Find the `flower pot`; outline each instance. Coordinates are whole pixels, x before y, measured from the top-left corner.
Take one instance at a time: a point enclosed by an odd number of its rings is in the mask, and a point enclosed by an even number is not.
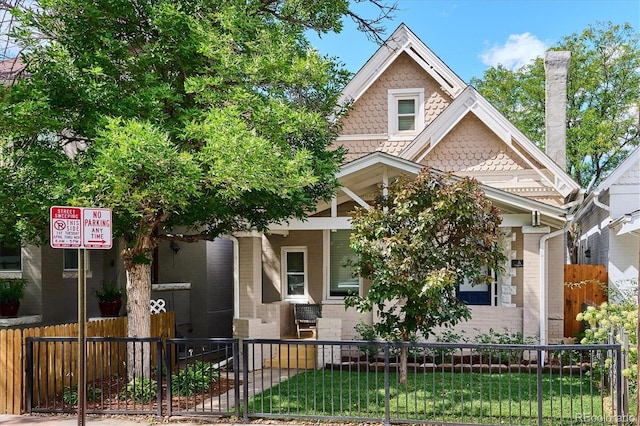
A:
[[[119,316],[119,314],[122,304],[121,298],[117,298],[110,301],[98,301],[100,312],[102,317],[115,317]]]
[[[0,315],[2,316],[14,318],[17,317],[18,309],[19,311],[20,301],[16,301],[12,302],[5,302],[0,304]]]

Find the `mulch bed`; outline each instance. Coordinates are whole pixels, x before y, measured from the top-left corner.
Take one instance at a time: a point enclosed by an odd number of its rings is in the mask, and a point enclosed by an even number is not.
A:
[[[147,403],[137,402],[130,397],[126,396],[126,389],[128,381],[127,377],[112,377],[94,380],[88,383],[89,389],[93,388],[101,390],[92,402],[90,392],[87,393],[87,411],[106,411],[110,410],[127,411],[157,411],[157,396]],[[234,388],[234,380],[221,377],[216,381],[210,384],[209,389],[205,392],[190,396],[178,395],[172,395],[172,411],[178,411],[192,409],[201,405],[207,400],[224,394]],[[39,409],[62,410],[77,410],[77,405],[65,403],[63,399],[63,394],[59,394],[52,398],[42,401],[34,401],[34,406]],[[167,410],[166,384],[162,384],[162,402],[163,412]],[[227,407],[221,407],[223,411]]]

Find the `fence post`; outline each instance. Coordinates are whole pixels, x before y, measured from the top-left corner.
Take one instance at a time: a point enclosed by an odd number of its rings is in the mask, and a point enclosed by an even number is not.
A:
[[[32,407],[33,387],[34,383],[33,376],[34,369],[33,362],[33,346],[34,342],[32,337],[28,337],[26,340],[26,367],[27,381],[26,404],[26,412],[31,414]]]
[[[622,371],[621,367],[622,361],[621,347],[618,345],[615,350],[616,368],[615,367],[616,380],[616,390],[617,404],[616,410],[617,420],[617,424],[621,426],[623,417],[623,415],[627,421],[627,415],[628,411],[622,409],[622,396],[621,392],[622,382]]]
[[[167,416],[171,417],[172,413],[172,389],[171,372],[173,364],[172,363],[172,354],[174,347],[173,343],[170,339],[166,339],[164,349],[164,359],[166,371],[166,382],[167,388],[166,392],[167,406]]]
[[[240,383],[240,372],[241,364],[240,366],[239,347],[239,343],[238,339],[233,339],[232,345],[234,372],[233,370],[234,378],[234,394],[236,403],[235,406],[235,414],[239,419],[240,415],[241,395],[239,383]]]
[[[157,414],[161,419],[162,415],[162,340],[158,339],[156,342],[156,376],[158,377],[157,384],[157,398],[158,412]],[[166,405],[171,406],[171,400],[168,400]]]
[[[537,353],[537,360],[536,364],[537,372],[537,397],[538,425],[541,426],[543,425],[543,403],[542,399],[543,389],[542,375],[543,361],[544,363],[542,350],[539,346],[536,351]]]
[[[384,346],[384,379],[385,411],[385,417],[383,422],[384,426],[390,426],[390,387],[389,372],[390,368],[389,364],[390,352],[389,345],[387,342]]]
[[[243,423],[247,423],[249,419],[248,412],[249,378],[249,367],[248,342],[243,339],[242,344],[243,348],[242,353],[243,363],[242,361],[243,381],[243,391],[242,400],[240,400],[240,404],[242,404],[243,412]]]

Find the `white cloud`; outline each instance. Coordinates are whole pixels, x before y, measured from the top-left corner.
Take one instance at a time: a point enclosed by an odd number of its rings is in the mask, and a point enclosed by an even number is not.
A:
[[[511,70],[515,70],[531,62],[537,57],[543,56],[547,48],[546,44],[533,35],[527,32],[522,34],[511,34],[503,45],[496,45],[485,51],[480,57],[483,63],[489,66],[494,67],[500,64]]]

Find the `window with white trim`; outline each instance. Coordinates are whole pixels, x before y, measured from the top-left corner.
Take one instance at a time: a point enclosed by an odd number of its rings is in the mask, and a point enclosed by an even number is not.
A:
[[[390,89],[388,92],[388,129],[389,137],[402,139],[404,137],[410,138],[418,134],[424,128],[424,89]]]
[[[0,242],[0,271],[22,271],[21,256],[21,246],[14,246],[6,244]]]
[[[350,240],[351,230],[335,230],[330,233],[329,278],[329,297],[343,297],[352,294],[359,295],[360,281],[358,277],[353,277],[353,267],[347,265],[347,261],[356,261],[357,257],[355,253],[350,247]]]
[[[283,247],[281,255],[283,292],[285,299],[292,300],[306,300],[308,294],[307,255],[307,251],[306,247]]]

